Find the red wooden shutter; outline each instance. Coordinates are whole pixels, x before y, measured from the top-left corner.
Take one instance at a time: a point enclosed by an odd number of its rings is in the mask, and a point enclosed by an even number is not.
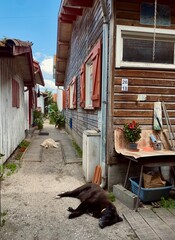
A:
[[[19,84],[16,80],[16,107],[19,108]]]
[[[72,81],[73,87],[74,85],[73,97],[72,101],[73,105],[73,108],[76,109],[77,105],[77,88],[76,84],[77,80],[76,82],[77,78],[75,76]]]
[[[92,60],[93,62],[93,83],[92,100],[92,104],[94,108],[99,108],[101,104],[101,39],[96,45],[93,50]]]
[[[15,81],[16,80],[12,79],[12,107],[16,107],[16,103],[15,92],[16,92],[15,87]]]
[[[20,89],[19,84],[16,80],[12,79],[12,107],[16,107],[19,108],[20,106]]]
[[[80,76],[80,105],[83,109],[85,106],[85,65],[84,63],[81,67]]]
[[[67,108],[70,108],[70,89],[68,85],[67,90]]]
[[[62,94],[63,100],[63,109],[66,109],[66,92],[67,91],[63,90],[63,96]]]

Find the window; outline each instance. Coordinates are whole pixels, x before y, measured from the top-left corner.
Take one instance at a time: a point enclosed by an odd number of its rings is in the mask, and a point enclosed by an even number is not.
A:
[[[167,5],[157,4],[156,12],[156,25],[159,26],[170,26],[171,22],[171,14],[170,7]],[[140,20],[141,24],[152,25],[154,24],[155,5],[154,3],[150,3],[145,2],[141,3],[141,13]]]
[[[86,66],[86,100],[85,107],[87,108],[91,108],[92,106],[92,99],[91,99],[93,87],[93,62],[91,61],[87,63]]]
[[[82,108],[89,109],[99,108],[100,107],[101,95],[101,41],[99,40],[88,56],[84,64],[82,65],[80,75],[80,105]]]
[[[76,77],[74,77],[71,82],[69,86],[69,94],[68,92],[69,96],[69,108],[71,109],[75,109],[76,107]]]
[[[174,69],[175,65],[174,66],[175,60],[175,30],[159,29],[155,29],[155,46],[154,43],[154,28],[124,26],[120,25],[117,27],[116,54],[116,67],[134,67],[151,68],[155,68]]]
[[[12,79],[12,107],[14,107],[19,108],[20,106],[20,97],[19,93],[20,95],[19,88],[19,84],[16,80]]]

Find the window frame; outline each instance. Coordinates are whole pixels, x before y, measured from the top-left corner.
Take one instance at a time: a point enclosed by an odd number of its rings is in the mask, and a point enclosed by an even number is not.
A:
[[[101,60],[101,39],[99,39],[96,43],[88,56],[82,65],[80,71],[80,107],[81,107],[87,110],[91,110],[102,107],[101,106],[101,83],[102,79]],[[88,97],[88,99],[91,98],[92,102],[92,105],[87,103],[87,85],[89,83],[87,80],[88,74],[89,76],[89,71],[88,67],[91,63],[92,67],[92,93],[90,97]]]
[[[149,68],[174,69],[175,67],[175,30],[155,28],[155,33],[159,38],[163,37],[165,41],[170,41],[174,42],[174,64],[153,63],[143,62],[136,62],[132,61],[132,62],[122,60],[123,56],[123,35],[125,35],[125,37],[134,36],[138,39],[138,37],[142,39],[146,39],[146,37],[154,34],[154,28],[146,27],[135,27],[131,26],[117,25],[116,28],[116,58],[115,67],[118,68],[126,67],[135,68]]]
[[[69,97],[69,109],[76,109],[77,102],[76,95],[76,86],[77,78],[78,77],[74,76],[69,85],[69,91],[68,89],[69,93],[68,91]]]
[[[85,66],[86,68],[86,74],[85,79],[86,77],[85,86],[85,109],[94,109],[93,104],[92,98],[93,90],[93,63],[92,59],[89,59],[89,61],[87,61]]]

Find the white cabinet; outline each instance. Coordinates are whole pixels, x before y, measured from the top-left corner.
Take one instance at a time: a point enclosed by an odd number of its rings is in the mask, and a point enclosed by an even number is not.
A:
[[[87,182],[91,182],[94,175],[95,168],[100,162],[100,133],[96,133],[98,132],[94,130],[87,130],[83,132],[83,165],[82,165],[84,177]]]

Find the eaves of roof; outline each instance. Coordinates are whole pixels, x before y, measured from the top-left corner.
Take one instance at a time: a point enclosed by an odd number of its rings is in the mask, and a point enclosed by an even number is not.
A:
[[[6,57],[12,57],[17,61],[19,66],[23,66],[22,67],[21,69],[24,81],[24,85],[27,86],[35,86],[36,82],[35,78],[33,62],[32,47],[31,49],[32,44],[31,42],[18,40],[19,39],[7,39],[0,41],[0,56],[1,58]]]
[[[93,4],[93,0],[62,0],[62,2],[59,13],[58,20],[57,41],[56,63],[55,78],[55,84],[58,86],[62,86],[64,85],[65,75],[67,64],[67,60],[69,53],[70,43],[72,32],[73,26],[73,22],[77,20],[77,18],[82,16],[85,8],[91,8]]]
[[[34,60],[33,59],[34,72],[37,85],[38,84],[44,86],[45,85],[44,80],[41,69],[39,63],[40,62],[38,62]]]

